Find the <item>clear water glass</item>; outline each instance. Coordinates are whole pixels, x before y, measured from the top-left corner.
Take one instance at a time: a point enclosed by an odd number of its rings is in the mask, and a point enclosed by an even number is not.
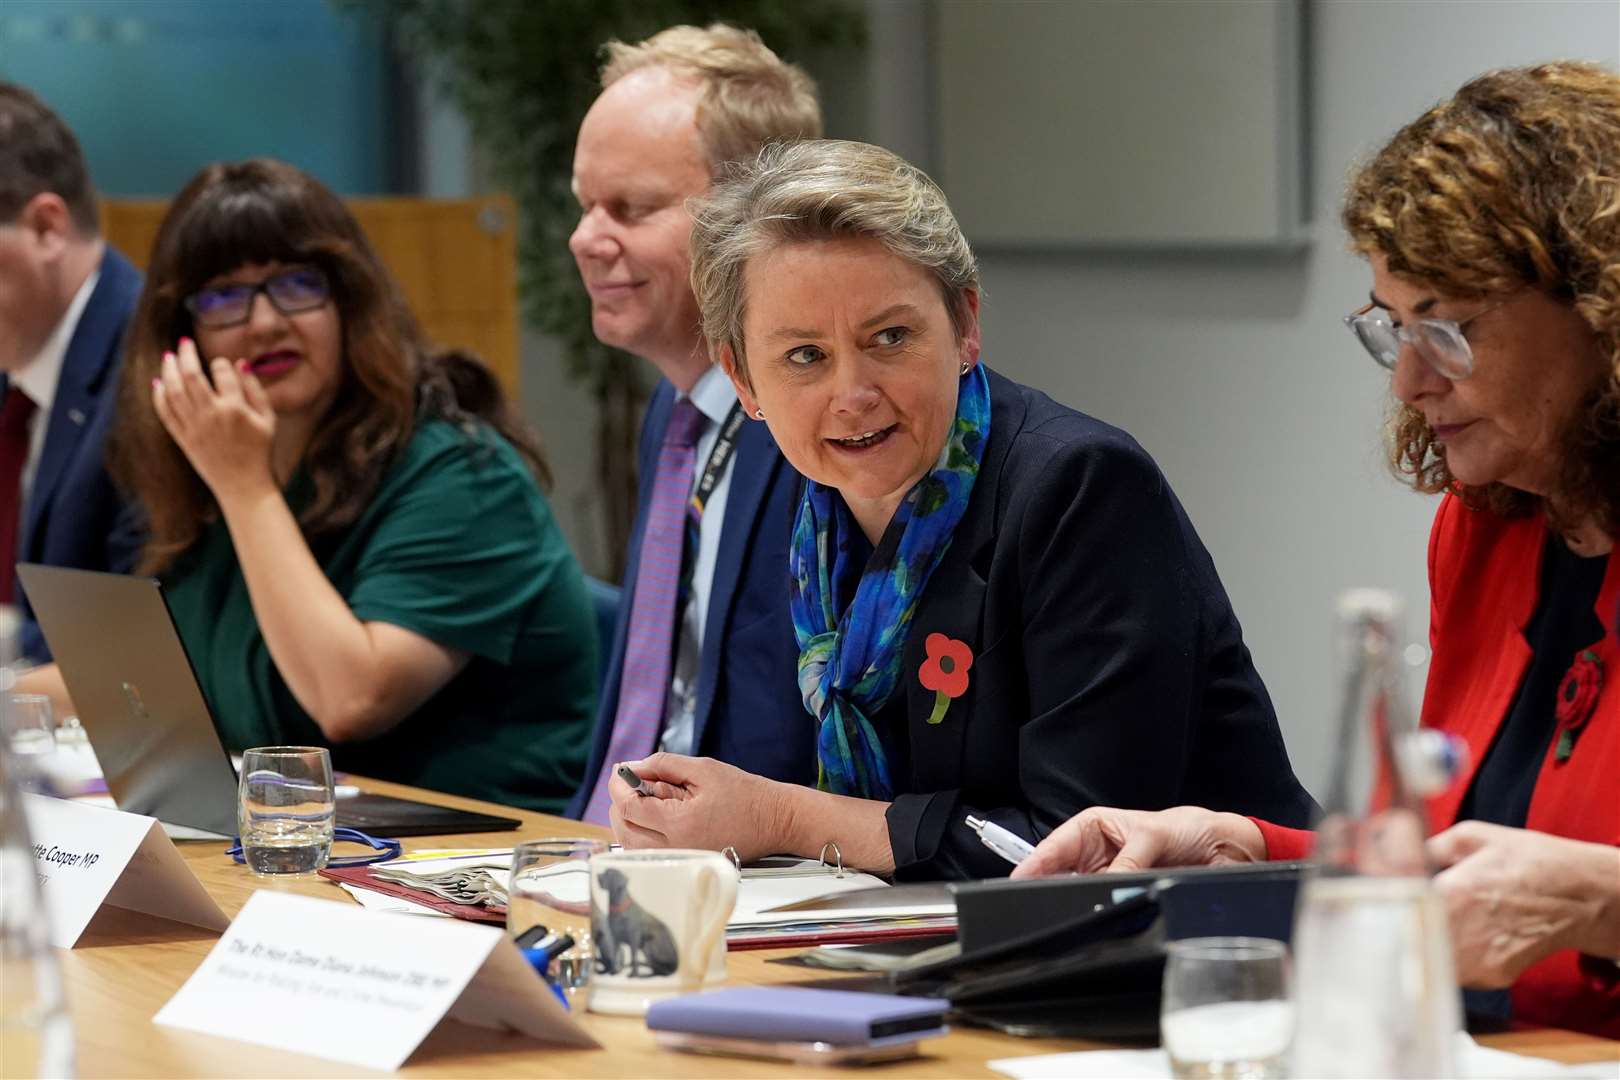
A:
[[[588,838],[552,838],[525,842],[514,847],[509,881],[507,925],[509,934],[515,939],[536,927],[545,927],[545,939],[560,947],[544,974],[571,997],[588,985],[592,969],[589,858],[608,851],[607,841]]]
[[[331,761],[328,749],[313,747],[263,747],[244,751],[240,773],[238,825],[245,862],[256,875],[308,874],[326,866],[333,838],[335,807]]]
[[[1295,1018],[1290,998],[1287,946],[1276,940],[1241,937],[1210,937],[1168,942],[1161,1011],[1161,1040],[1170,1060],[1172,1074],[1180,1080],[1264,1080],[1285,1077]]]
[[[10,695],[10,705],[5,722],[5,734],[10,751],[24,762],[36,762],[54,753],[56,746],[56,735],[51,698],[42,694],[23,694],[15,693]]]

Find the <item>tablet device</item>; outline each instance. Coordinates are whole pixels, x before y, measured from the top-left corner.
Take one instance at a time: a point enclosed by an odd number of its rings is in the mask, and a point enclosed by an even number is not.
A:
[[[106,779],[108,790],[121,810],[226,836],[236,834],[237,778],[157,579],[21,563],[16,570]],[[479,814],[376,794],[363,794],[336,799],[337,825],[390,837],[515,830],[519,819]]]

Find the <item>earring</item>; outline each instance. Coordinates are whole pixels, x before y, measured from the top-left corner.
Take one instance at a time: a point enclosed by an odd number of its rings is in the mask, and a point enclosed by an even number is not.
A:
[[[756,408],[753,413],[754,418],[761,420],[765,420],[765,415],[762,408]]]
[[[961,363],[959,375],[965,376],[968,372],[971,366],[969,363],[965,361]]]

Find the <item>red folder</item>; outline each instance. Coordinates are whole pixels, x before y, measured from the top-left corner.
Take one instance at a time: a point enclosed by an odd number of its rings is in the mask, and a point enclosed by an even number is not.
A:
[[[458,904],[395,882],[373,878],[369,866],[340,868],[323,868],[318,873],[322,876],[357,887],[408,900],[428,908],[470,921],[505,925],[507,909],[503,907]]]

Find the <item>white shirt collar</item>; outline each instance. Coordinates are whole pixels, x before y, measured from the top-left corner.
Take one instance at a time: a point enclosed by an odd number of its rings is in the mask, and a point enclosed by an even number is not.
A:
[[[687,396],[708,420],[716,424],[723,423],[737,397],[734,385],[721,367],[716,364],[709,367],[693,386],[691,392]]]
[[[52,407],[68,347],[99,278],[99,267],[89,274],[74,296],[67,309],[37,354],[10,377],[10,383],[18,388],[33,402],[41,415],[48,415]]]

